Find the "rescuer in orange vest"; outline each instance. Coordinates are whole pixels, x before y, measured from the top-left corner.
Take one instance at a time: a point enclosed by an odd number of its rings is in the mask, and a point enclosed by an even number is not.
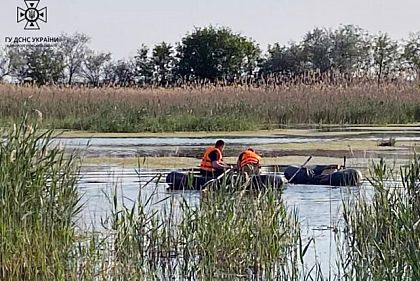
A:
[[[254,149],[250,148],[248,148],[248,149],[241,153],[238,158],[237,165],[238,170],[242,173],[246,173],[249,175],[258,175],[260,171],[259,171],[261,166],[260,163],[262,158],[256,153]]]
[[[229,166],[224,163],[222,153],[225,144],[223,140],[218,140],[215,144],[206,149],[203,156],[200,166],[200,172],[202,176],[207,177],[215,178],[224,173]]]

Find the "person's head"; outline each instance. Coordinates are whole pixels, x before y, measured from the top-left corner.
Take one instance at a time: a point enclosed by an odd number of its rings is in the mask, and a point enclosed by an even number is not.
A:
[[[255,152],[255,150],[251,148],[248,148],[247,151]]]
[[[217,140],[216,145],[215,143],[215,147],[221,150],[225,149],[224,148],[225,142],[222,140]]]

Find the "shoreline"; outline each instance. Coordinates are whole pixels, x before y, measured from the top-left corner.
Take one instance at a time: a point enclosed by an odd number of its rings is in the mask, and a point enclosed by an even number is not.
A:
[[[359,136],[365,136],[369,134],[403,134],[412,133],[420,136],[420,123],[402,124],[403,125],[394,124],[385,126],[383,125],[348,125],[341,127],[335,127],[339,125],[331,127],[328,126],[319,128],[292,128],[265,130],[224,131],[190,131],[168,132],[162,132],[156,133],[150,132],[128,133],[121,133],[84,131],[57,129],[53,131],[62,138],[87,138],[91,137],[100,138],[132,138],[136,137],[141,138],[154,137],[158,138],[181,137],[189,138],[196,137],[224,137],[228,136],[233,137],[280,137],[284,136],[307,137],[327,137],[340,136],[344,137]]]

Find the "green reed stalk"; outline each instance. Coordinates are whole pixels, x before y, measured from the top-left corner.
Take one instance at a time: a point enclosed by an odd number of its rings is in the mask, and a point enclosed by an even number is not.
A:
[[[399,178],[394,177],[390,168],[386,166],[384,161],[374,165],[370,181],[374,189],[374,193],[372,198],[362,193],[356,198],[351,198],[344,201],[344,232],[339,244],[341,261],[341,269],[344,280],[420,280],[420,274],[420,163],[416,155],[414,160],[407,166],[401,168]]]
[[[26,117],[20,124],[2,134],[4,138],[0,144],[0,234],[2,238],[0,244],[0,280],[64,280],[66,276],[67,262],[70,257],[70,249],[75,240],[75,217],[80,210],[79,197],[76,185],[78,169],[75,155],[65,155],[62,149],[51,143],[53,136],[51,131],[40,133],[37,125],[28,124]]]

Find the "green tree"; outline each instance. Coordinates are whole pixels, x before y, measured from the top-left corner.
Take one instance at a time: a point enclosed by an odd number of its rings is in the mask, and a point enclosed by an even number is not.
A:
[[[0,49],[0,83],[4,78],[5,76],[9,75],[10,62],[10,58],[8,57],[7,53],[4,49]]]
[[[390,75],[398,69],[399,63],[398,43],[392,39],[386,34],[379,34],[373,38],[373,66],[377,79],[377,83],[380,84],[382,78]]]
[[[114,84],[122,86],[126,86],[135,84],[135,68],[133,60],[120,60],[116,62],[110,62],[104,66],[104,77],[103,81],[107,84]]]
[[[334,68],[342,73],[348,74],[365,73],[368,71],[371,59],[370,58],[370,40],[368,34],[362,29],[353,25],[344,25],[331,33],[332,46],[331,53],[332,64]]]
[[[404,50],[403,57],[405,60],[406,66],[409,71],[413,72],[419,82],[420,82],[420,32],[416,33],[414,33],[410,34],[410,36],[404,47]]]
[[[29,61],[29,63],[32,69],[32,75],[36,83],[41,85],[49,83],[54,83],[61,82],[63,78],[63,74],[64,64],[63,58],[60,52],[53,48],[36,48],[31,54]]]
[[[137,82],[137,83],[145,85],[146,84],[150,84],[153,78],[153,74],[154,70],[153,67],[153,63],[151,59],[148,55],[149,51],[148,47],[144,45],[142,45],[140,49],[137,50],[137,54],[134,58],[134,64],[135,70],[134,70]]]
[[[252,65],[256,64],[256,58],[259,51],[258,46],[251,40],[237,33],[234,33],[226,27],[216,28],[209,26],[210,27],[198,28],[191,33],[186,35],[177,47],[178,67],[178,71],[179,75],[183,76],[209,79],[213,81],[222,78],[234,78],[243,74],[242,71],[249,72]]]
[[[152,54],[152,59],[154,67],[154,74],[155,78],[154,79],[155,83],[163,86],[171,82],[173,78],[173,70],[175,62],[174,53],[173,47],[169,44],[162,42],[154,47]]]
[[[304,37],[302,44],[303,54],[307,62],[308,68],[312,70],[318,70],[323,73],[331,69],[332,65],[330,55],[332,48],[333,43],[331,37],[328,32],[324,29],[315,28],[313,31],[307,33]]]
[[[90,50],[87,55],[82,65],[81,69],[81,73],[86,82],[91,85],[98,86],[104,77],[104,72],[107,61],[108,63],[111,59],[111,53],[96,53]]]
[[[30,81],[40,85],[57,83],[62,81],[63,77],[64,62],[60,52],[56,49],[52,47],[45,47],[41,48],[33,47],[22,47],[20,48],[16,48],[9,50],[10,63],[11,73],[14,78],[21,82]]]
[[[9,48],[7,52],[7,56],[9,59],[10,64],[9,67],[9,73],[12,78],[19,82],[23,82],[26,80],[28,80],[32,81],[32,77],[30,77],[30,68],[28,64],[28,60],[29,52],[26,48],[20,47],[17,47],[13,48]]]
[[[266,59],[262,65],[262,73],[267,74],[278,73],[283,74],[296,75],[301,74],[304,70],[305,59],[303,53],[302,48],[296,44],[292,44],[288,47],[286,46],[282,46],[276,43],[272,46],[268,46],[268,54]]]
[[[68,84],[72,84],[74,77],[81,75],[81,68],[82,64],[86,57],[88,50],[87,44],[89,43],[90,39],[87,35],[80,33],[76,33],[72,35],[65,34],[61,35],[60,39],[59,49],[64,60],[65,71],[67,76],[67,80]]]
[[[262,61],[261,54],[262,54],[261,50],[258,45],[257,45],[252,41],[249,40],[245,38],[244,37],[241,41],[241,47],[243,51],[244,57],[243,61],[242,62],[242,66],[241,73],[244,75],[249,76],[253,76],[257,72],[258,68]]]

